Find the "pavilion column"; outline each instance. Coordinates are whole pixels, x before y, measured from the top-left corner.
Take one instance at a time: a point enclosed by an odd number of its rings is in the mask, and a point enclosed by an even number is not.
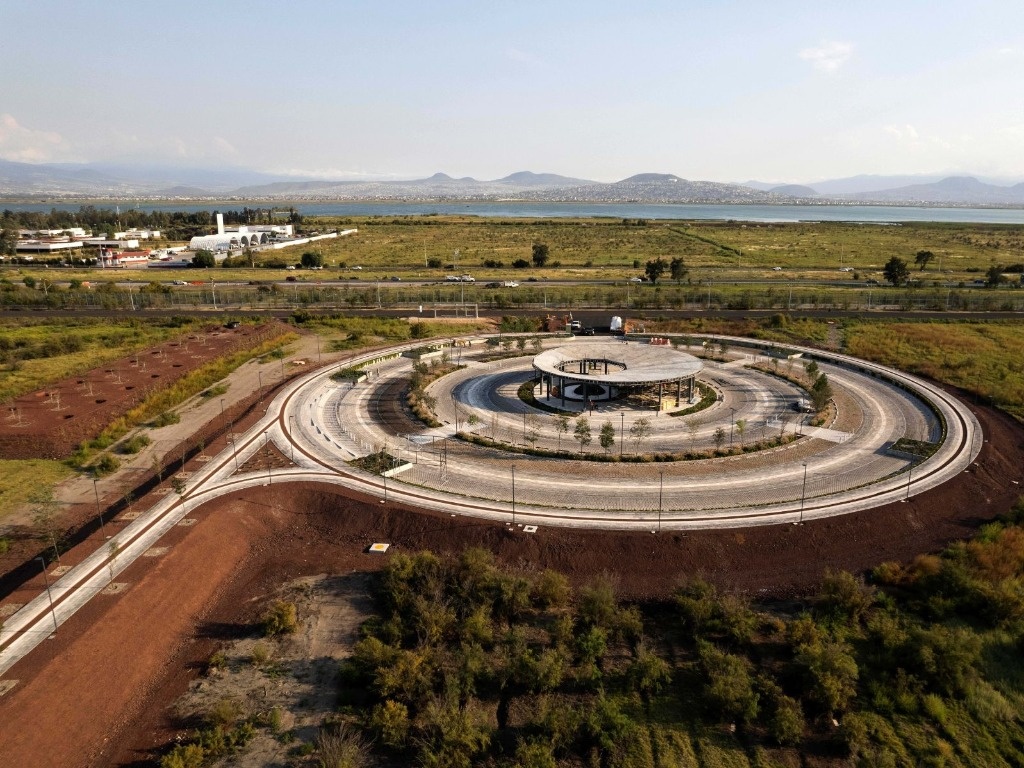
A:
[[[681,387],[682,382],[681,379],[677,379],[676,395],[675,402],[675,408],[680,406],[682,386]]]
[[[695,384],[695,377],[691,377],[689,380],[688,389],[688,401],[692,402],[694,394]]]
[[[564,409],[565,403],[565,378],[560,376],[560,385],[561,403]]]
[[[659,382],[658,395],[657,409],[660,413],[661,408],[663,393],[663,382]]]
[[[545,374],[545,378],[547,389],[546,394],[546,398],[550,398],[551,390],[551,374]]]

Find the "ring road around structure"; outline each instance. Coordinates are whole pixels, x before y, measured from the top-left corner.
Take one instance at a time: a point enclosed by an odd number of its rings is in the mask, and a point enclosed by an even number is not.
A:
[[[574,407],[597,431],[608,422],[616,431],[613,445],[596,453],[666,452],[719,445],[726,431],[734,444],[788,435],[787,444],[738,455],[666,463],[586,461],[570,457],[529,456],[517,451],[525,446],[575,449],[572,419],[569,432],[559,431],[556,417],[519,399],[519,387],[534,377],[533,355],[495,360],[485,337],[476,337],[449,351],[464,367],[429,385],[443,427],[414,429],[397,435],[378,415],[382,397],[411,372],[413,361],[404,355],[422,344],[399,346],[322,369],[287,384],[272,401],[265,417],[243,434],[232,435],[227,448],[188,477],[182,493],[168,493],[115,536],[116,548],[104,545],[5,621],[0,631],[0,675],[35,646],[197,508],[224,495],[244,489],[289,482],[318,482],[377,497],[380,501],[452,515],[478,517],[520,525],[553,525],[625,530],[700,529],[786,523],[850,513],[900,501],[944,483],[970,466],[983,444],[979,423],[965,405],[938,387],[909,374],[854,358],[790,345],[782,365],[769,344],[733,337],[700,337],[731,348],[730,360],[704,362],[700,382],[718,392],[712,406],[674,419],[669,413],[601,403],[593,413],[585,400]],[[837,392],[830,424],[810,428],[791,407],[799,391],[785,380],[795,354],[815,361]],[[271,471],[244,471],[245,462],[271,442],[295,466]],[[395,459],[395,466],[382,475],[363,471],[349,462],[382,450]],[[922,460],[892,451],[892,444],[902,436],[934,445],[934,453]],[[362,367],[367,379],[355,383],[335,381],[331,376],[342,368]],[[474,431],[499,447],[479,447],[455,437],[456,423],[461,431]],[[577,346],[585,357],[589,340],[544,339],[545,348]],[[646,430],[630,429],[645,419]]]

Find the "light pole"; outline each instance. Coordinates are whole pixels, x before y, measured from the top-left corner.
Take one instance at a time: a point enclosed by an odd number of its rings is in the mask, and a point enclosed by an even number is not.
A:
[[[803,480],[800,511],[799,522],[802,526],[806,492],[807,470],[807,463],[803,461]]]
[[[620,460],[623,454],[624,428],[624,411],[620,411]]]
[[[658,520],[658,532],[661,532],[661,524],[663,505],[663,485],[664,471],[659,471],[659,497]]]
[[[44,579],[54,626],[54,635],[56,635],[58,626],[54,609],[51,591],[46,570],[46,565],[44,557],[41,556],[34,559],[41,561]]]
[[[259,401],[262,402],[263,398],[262,372],[258,369],[259,389]]]
[[[223,418],[224,412],[224,400],[222,397],[220,400],[221,410],[221,414]]]
[[[730,434],[730,448],[734,447],[733,446],[733,429],[735,421],[735,408],[730,408],[731,413]]]
[[[909,500],[910,496],[911,482],[913,466],[913,461],[911,461],[908,470],[908,480],[906,490],[906,497],[904,501]]]
[[[321,353],[320,340],[318,335],[317,338],[317,346],[318,360],[318,364],[322,361],[321,357]]]
[[[97,514],[99,518],[102,532],[105,534],[105,524],[103,518],[99,500],[97,482],[98,482],[97,478],[93,478],[94,490],[96,505]]]
[[[512,490],[512,526],[516,525],[515,524],[515,466],[513,463],[511,466]]]
[[[294,464],[295,462],[294,449],[295,451],[294,439],[292,435],[293,427],[293,415],[289,414],[289,441],[291,445],[291,457]]]
[[[239,462],[238,457],[236,437],[233,431],[230,436],[231,441],[233,449],[234,460],[237,473],[239,470]]]
[[[269,433],[265,431],[265,451],[267,455],[268,467],[268,485],[272,485],[272,474],[270,458],[269,449]]]

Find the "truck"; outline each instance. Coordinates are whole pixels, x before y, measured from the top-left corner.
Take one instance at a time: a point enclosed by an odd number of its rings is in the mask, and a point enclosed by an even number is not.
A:
[[[610,321],[609,331],[613,335],[623,335],[624,333],[623,321],[621,317],[617,316],[613,316]]]

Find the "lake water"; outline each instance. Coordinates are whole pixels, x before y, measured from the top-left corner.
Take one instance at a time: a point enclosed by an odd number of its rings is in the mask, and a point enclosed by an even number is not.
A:
[[[515,218],[601,218],[624,219],[732,220],[752,222],[854,222],[879,224],[909,222],[932,222],[1024,224],[1024,209],[843,205],[758,205],[570,203],[469,202],[445,203],[415,202],[283,202],[229,201],[218,203],[117,203],[122,210],[210,212],[276,206],[294,206],[302,215],[343,217],[449,215]],[[46,212],[52,210],[77,211],[82,203],[0,203],[0,208],[21,211]],[[98,203],[96,207],[114,209],[115,203]]]

